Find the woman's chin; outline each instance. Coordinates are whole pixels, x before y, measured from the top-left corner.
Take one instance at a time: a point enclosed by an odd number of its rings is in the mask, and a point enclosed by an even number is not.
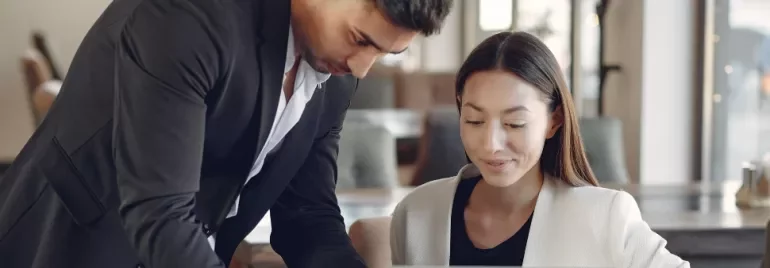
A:
[[[502,188],[510,186],[517,182],[521,178],[513,172],[507,173],[494,173],[490,174],[482,171],[482,177],[485,183],[491,186],[498,187]]]

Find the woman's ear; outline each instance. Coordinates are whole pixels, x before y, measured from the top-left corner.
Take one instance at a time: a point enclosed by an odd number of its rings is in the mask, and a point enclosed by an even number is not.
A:
[[[558,105],[554,111],[550,113],[549,128],[546,139],[549,139],[553,137],[557,132],[564,122],[564,115],[563,110],[561,105]]]

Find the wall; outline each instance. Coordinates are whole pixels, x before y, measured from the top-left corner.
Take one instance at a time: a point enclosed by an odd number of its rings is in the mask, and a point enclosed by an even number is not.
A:
[[[68,66],[80,42],[88,29],[108,4],[110,0],[72,0],[62,1],[40,0],[9,0],[0,2],[0,25],[5,26],[0,29],[0,94],[0,162],[12,159],[18,152],[32,133],[34,128],[29,106],[25,92],[25,87],[20,67],[20,57],[29,46],[30,35],[33,30],[41,30],[47,35],[54,59],[60,68]],[[64,73],[67,69],[61,69]]]
[[[698,160],[693,153],[696,145],[693,141],[700,134],[696,127],[695,103],[701,100],[693,97],[696,90],[694,81],[695,67],[695,17],[696,7],[694,1],[636,0],[613,1],[607,20],[606,55],[607,62],[620,64],[623,70],[608,77],[605,108],[608,115],[619,117],[624,123],[625,147],[629,172],[633,181],[645,184],[666,184],[685,183],[694,180],[694,168]]]
[[[607,115],[619,118],[623,123],[623,128],[627,166],[631,180],[639,183],[640,128],[641,120],[641,102],[642,78],[643,16],[644,1],[630,0],[614,1],[607,11],[605,37],[605,60],[607,64],[617,64],[622,66],[622,71],[610,74],[605,83],[605,110]]]
[[[695,68],[694,62],[695,46],[695,13],[697,9],[693,1],[647,0],[644,7],[645,17],[644,25],[642,98],[640,180],[645,183],[652,184],[684,182],[694,179],[694,165],[700,160],[693,157],[694,144],[693,140],[701,132],[694,129],[696,116],[694,109],[696,102],[701,102],[693,95]]]
[[[452,10],[445,20],[445,24],[440,33],[423,39],[421,45],[422,67],[424,71],[435,72],[456,72],[459,68],[463,61],[462,46],[462,42],[463,18],[462,1],[454,1]]]

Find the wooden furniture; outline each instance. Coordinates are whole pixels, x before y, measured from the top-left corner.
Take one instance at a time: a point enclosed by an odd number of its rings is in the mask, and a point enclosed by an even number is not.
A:
[[[453,72],[443,72],[439,73],[431,72],[405,72],[397,68],[389,67],[378,64],[375,65],[367,76],[368,79],[381,81],[374,87],[386,86],[381,89],[392,90],[392,100],[394,107],[387,107],[390,108],[419,110],[423,111],[439,105],[455,105],[455,86],[456,74]],[[379,94],[368,92],[360,94],[363,96],[376,96]],[[383,100],[385,104],[391,102],[391,98],[389,97]],[[390,80],[392,83],[383,83],[384,80]],[[371,101],[358,100],[362,103],[366,103]],[[380,100],[374,100],[374,104]],[[364,89],[361,91],[366,91],[369,89]],[[352,107],[359,107],[355,105]]]
[[[51,71],[48,64],[42,54],[35,49],[29,49],[21,59],[21,69],[25,79],[26,87],[26,92],[36,126],[41,122],[51,104],[47,105],[49,98],[45,91],[39,87],[51,79]]]
[[[61,87],[61,82],[63,79],[54,62],[45,37],[41,32],[32,33],[31,46],[21,58],[21,70],[25,79],[26,91],[34,122],[36,126],[41,123],[56,98]]]

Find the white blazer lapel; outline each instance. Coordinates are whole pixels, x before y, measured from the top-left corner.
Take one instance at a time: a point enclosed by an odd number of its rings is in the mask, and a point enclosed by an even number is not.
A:
[[[527,267],[542,265],[543,260],[547,260],[548,256],[547,250],[550,242],[547,236],[548,232],[548,225],[550,221],[550,209],[555,189],[555,183],[554,178],[547,176],[544,181],[537,199],[528,237],[522,266]]]
[[[436,207],[430,212],[429,219],[434,219],[437,221],[431,226],[426,226],[428,227],[426,231],[429,234],[436,234],[436,239],[432,242],[436,244],[430,245],[433,254],[427,254],[433,258],[429,263],[436,263],[440,265],[449,265],[449,259],[451,232],[451,215],[454,193],[456,191],[459,180],[457,177],[447,182],[447,188],[441,187],[441,188],[453,194],[447,195],[439,193],[435,194],[436,199],[427,202],[434,202]]]
[[[431,200],[427,202],[433,202],[435,206],[431,211],[430,219],[435,219],[438,221],[426,230],[428,234],[436,234],[433,247],[433,254],[427,254],[432,258],[429,263],[448,266],[450,257],[451,225],[453,203],[458,184],[460,180],[477,176],[481,173],[473,164],[468,164],[459,171],[455,178],[446,181],[446,187],[435,187],[443,192],[436,192],[433,196],[441,199]]]
[[[407,210],[406,218],[410,220],[406,229],[406,236],[415,244],[405,249],[410,264],[419,265],[449,265],[449,248],[451,225],[450,221],[453,199],[458,180],[457,177],[448,180],[429,182],[437,184],[425,189],[429,191],[420,194],[420,200],[414,200],[411,204],[411,209]]]

